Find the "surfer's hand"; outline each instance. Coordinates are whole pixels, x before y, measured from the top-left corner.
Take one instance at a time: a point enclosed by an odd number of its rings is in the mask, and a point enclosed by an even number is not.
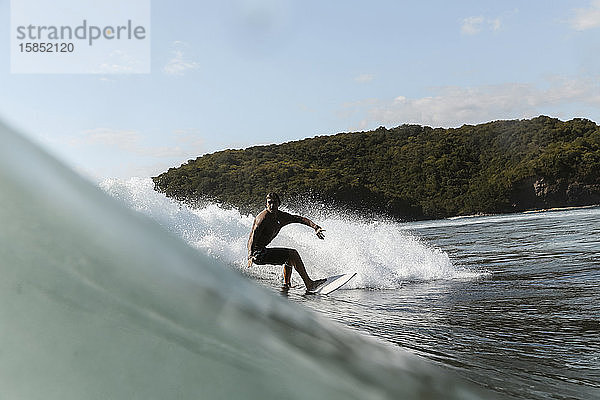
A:
[[[248,260],[247,267],[250,268],[252,266],[254,258],[252,257],[248,258]]]
[[[324,238],[324,234],[322,233],[326,231],[325,230],[319,227],[316,230],[315,228],[316,234],[316,235],[319,239],[323,240]]]

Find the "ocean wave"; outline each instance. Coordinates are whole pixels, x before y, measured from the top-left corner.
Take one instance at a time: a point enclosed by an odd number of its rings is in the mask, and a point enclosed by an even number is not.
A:
[[[379,220],[369,221],[337,211],[328,213],[315,221],[326,230],[326,241],[317,240],[312,230],[304,226],[295,224],[285,227],[271,245],[295,248],[299,251],[310,275],[317,277],[335,275],[351,271],[359,273],[345,288],[350,289],[395,289],[408,282],[448,279],[472,279],[482,276],[482,272],[469,270],[454,265],[446,252],[427,243],[420,238],[408,232],[402,224],[392,221]],[[99,185],[110,195],[125,202],[127,206],[148,216],[202,252],[226,263],[257,279],[270,280],[280,280],[280,269],[272,266],[256,266],[250,271],[245,268],[247,252],[246,245],[254,216],[241,214],[237,209],[224,208],[214,203],[207,203],[197,209],[171,199],[155,191],[151,178],[132,178],[127,179],[106,179]],[[301,283],[300,278],[294,274],[294,279]],[[293,209],[286,211],[300,213]]]

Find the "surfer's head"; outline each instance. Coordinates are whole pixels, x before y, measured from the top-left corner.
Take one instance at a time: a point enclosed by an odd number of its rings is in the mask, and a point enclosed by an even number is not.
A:
[[[271,192],[267,194],[266,199],[266,208],[268,212],[273,212],[277,211],[278,208],[281,203],[278,193]]]

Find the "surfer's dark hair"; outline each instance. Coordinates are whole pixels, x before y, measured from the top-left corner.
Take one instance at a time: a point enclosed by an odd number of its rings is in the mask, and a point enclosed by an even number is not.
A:
[[[278,194],[274,192],[271,192],[267,194],[266,199],[272,199],[276,201],[280,206],[281,202],[280,198]]]

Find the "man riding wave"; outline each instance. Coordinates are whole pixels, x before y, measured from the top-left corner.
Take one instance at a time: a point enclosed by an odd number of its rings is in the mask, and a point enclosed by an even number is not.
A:
[[[291,284],[292,267],[298,272],[303,280],[308,292],[313,291],[325,282],[327,279],[312,280],[307,273],[299,254],[295,249],[285,248],[271,248],[267,247],[277,235],[283,226],[293,223],[300,223],[309,226],[314,229],[316,234],[319,239],[324,239],[324,230],[309,219],[305,217],[290,214],[278,209],[281,203],[280,199],[277,193],[271,192],[266,197],[266,209],[259,213],[255,219],[253,225],[248,242],[248,267],[251,267],[253,263],[259,265],[267,264],[276,265],[283,265],[284,284],[284,288],[289,288]]]

